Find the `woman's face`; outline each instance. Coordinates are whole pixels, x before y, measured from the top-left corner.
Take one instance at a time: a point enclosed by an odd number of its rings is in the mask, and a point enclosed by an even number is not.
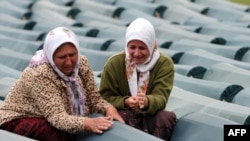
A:
[[[76,65],[78,59],[78,55],[76,47],[73,44],[69,43],[64,43],[56,50],[53,56],[53,59],[55,64],[60,71],[66,75],[70,75],[73,71]]]
[[[137,64],[141,64],[145,62],[149,56],[150,55],[148,47],[144,44],[145,43],[139,40],[131,40],[127,45],[127,49],[129,54],[130,54],[132,61],[133,61]]]

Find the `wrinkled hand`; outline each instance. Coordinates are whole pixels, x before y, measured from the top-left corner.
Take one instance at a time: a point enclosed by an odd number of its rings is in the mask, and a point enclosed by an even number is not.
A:
[[[125,105],[130,108],[134,110],[137,110],[138,109],[139,101],[137,96],[132,96],[126,99],[125,100]]]
[[[84,125],[85,130],[89,131],[94,133],[101,134],[105,131],[111,128],[113,124],[112,117],[110,116],[106,117],[102,117],[90,118],[85,118]]]
[[[111,106],[109,106],[106,110],[106,116],[111,117],[116,120],[122,122],[120,123],[125,123],[125,122],[122,117],[121,117],[117,111],[117,109],[115,107]]]
[[[148,100],[147,96],[143,93],[138,93],[137,96],[138,101],[140,109],[147,108],[148,106]]]

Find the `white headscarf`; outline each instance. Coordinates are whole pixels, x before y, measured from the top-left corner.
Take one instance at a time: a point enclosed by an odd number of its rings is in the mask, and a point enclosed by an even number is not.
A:
[[[77,77],[79,69],[80,54],[79,47],[79,42],[77,37],[74,32],[65,27],[59,27],[52,29],[47,35],[44,42],[43,49],[36,52],[36,54],[32,57],[29,65],[30,67],[34,67],[45,63],[49,63],[52,67],[62,79],[66,82],[68,94],[70,95],[73,106],[72,107],[72,111],[74,115],[84,115],[84,92],[82,88],[80,86]],[[53,56],[56,50],[64,43],[71,43],[76,47],[78,54],[78,58],[77,63],[71,75],[69,76],[66,75],[59,70],[55,64],[53,58]]]
[[[153,25],[147,20],[143,18],[137,18],[129,25],[126,31],[126,42],[125,49],[126,57],[125,59],[126,63],[126,67],[127,77],[131,94],[133,95],[131,96],[136,96],[138,92],[142,92],[142,93],[146,94],[147,89],[149,80],[149,73],[150,71],[154,66],[158,60],[160,56],[159,50],[158,50],[156,41],[155,32]],[[128,52],[127,47],[128,43],[132,40],[139,40],[145,43],[145,44],[149,50],[150,55],[149,56],[146,61],[142,64],[134,64],[136,63],[132,61],[130,54]],[[137,79],[137,72],[139,72],[139,79]]]

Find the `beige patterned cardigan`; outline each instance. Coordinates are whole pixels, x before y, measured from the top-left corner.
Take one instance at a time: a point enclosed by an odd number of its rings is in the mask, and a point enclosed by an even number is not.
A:
[[[66,85],[64,81],[54,72],[51,66],[47,64],[44,64],[33,68],[27,67],[23,72],[19,79],[15,83],[8,94],[4,102],[0,108],[0,125],[9,121],[16,118],[27,117],[43,117],[47,119],[49,123],[58,129],[73,133],[84,131],[84,117],[73,116],[71,110],[71,101],[66,89]],[[111,105],[104,100],[103,100],[100,95],[94,79],[92,70],[89,65],[86,57],[81,56],[80,63],[80,68],[78,78],[80,84],[83,88],[85,92],[85,116],[86,116],[92,113],[104,113],[105,109]]]

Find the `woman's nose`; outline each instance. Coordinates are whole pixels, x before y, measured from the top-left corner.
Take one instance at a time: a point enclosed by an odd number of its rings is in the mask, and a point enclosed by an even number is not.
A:
[[[140,53],[139,49],[135,49],[134,51],[134,55],[140,55]]]
[[[71,64],[71,58],[68,56],[67,55],[65,62],[67,64]]]

